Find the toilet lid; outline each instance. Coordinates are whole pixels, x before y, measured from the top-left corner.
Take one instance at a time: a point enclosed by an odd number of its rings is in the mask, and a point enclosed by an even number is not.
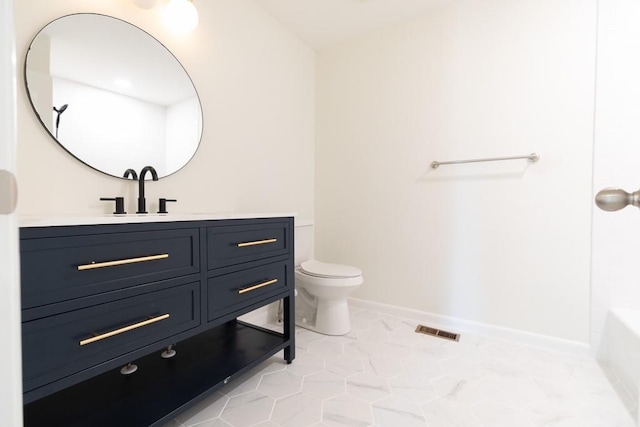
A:
[[[301,263],[300,267],[303,272],[311,276],[329,278],[348,278],[357,277],[362,275],[362,271],[356,267],[345,265],[320,262],[315,260],[312,260]]]

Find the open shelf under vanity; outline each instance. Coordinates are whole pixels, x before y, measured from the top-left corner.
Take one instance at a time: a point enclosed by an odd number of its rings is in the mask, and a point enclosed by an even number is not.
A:
[[[231,321],[175,345],[176,354],[173,358],[163,359],[159,353],[148,355],[136,361],[138,369],[133,375],[123,375],[116,369],[103,374],[26,405],[24,418],[26,427],[52,425],[68,426],[121,427],[161,426],[183,410],[184,405],[190,406],[208,396],[228,382],[243,374],[288,345],[288,341],[280,334],[238,321]]]

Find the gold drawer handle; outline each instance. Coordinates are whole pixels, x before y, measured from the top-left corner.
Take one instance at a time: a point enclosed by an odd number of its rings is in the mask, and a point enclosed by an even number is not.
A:
[[[143,262],[168,258],[170,254],[158,254],[160,255],[155,255],[128,259],[112,261],[98,263],[92,262],[91,264],[79,265],[76,269],[80,271],[121,265]]]
[[[242,294],[248,292],[267,286],[278,282],[278,280],[277,279],[273,279],[268,281],[246,288],[245,288],[238,290],[238,294]]]
[[[121,328],[99,335],[83,340],[78,343],[82,346],[104,339],[138,328],[169,318],[171,314],[165,314],[160,316],[149,319],[138,323]]]
[[[269,239],[257,241],[238,243],[237,246],[239,248],[244,247],[248,247],[253,246],[266,244],[278,242],[276,238],[271,238],[273,239]]]

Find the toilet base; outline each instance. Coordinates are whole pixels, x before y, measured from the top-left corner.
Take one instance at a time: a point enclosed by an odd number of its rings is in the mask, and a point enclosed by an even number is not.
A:
[[[296,319],[296,325],[322,334],[336,336],[348,334],[351,330],[349,313],[347,301],[345,298],[344,300],[318,300],[315,322],[305,322],[300,319]]]

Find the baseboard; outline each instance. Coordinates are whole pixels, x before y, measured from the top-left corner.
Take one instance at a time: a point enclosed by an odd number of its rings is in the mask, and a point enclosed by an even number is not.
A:
[[[589,344],[575,341],[566,340],[558,338],[509,328],[436,314],[408,308],[355,298],[349,298],[349,306],[374,311],[417,321],[426,325],[446,329],[450,329],[455,332],[466,332],[498,339],[502,339],[555,351],[588,357],[593,357]]]

